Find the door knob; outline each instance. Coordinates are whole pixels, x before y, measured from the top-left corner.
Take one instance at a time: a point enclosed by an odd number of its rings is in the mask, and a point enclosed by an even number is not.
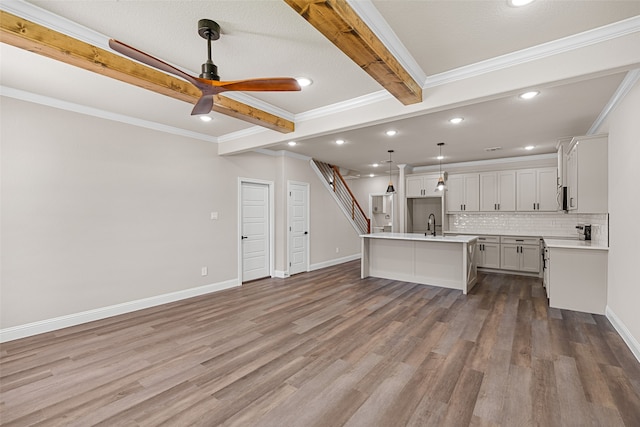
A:
[[[305,231],[304,234],[307,235],[308,235],[308,231]]]
[[[246,239],[249,237],[245,236],[241,236],[241,239]]]

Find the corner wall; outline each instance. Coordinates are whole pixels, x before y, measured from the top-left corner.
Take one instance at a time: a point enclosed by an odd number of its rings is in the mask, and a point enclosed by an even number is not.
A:
[[[640,231],[638,216],[640,209],[640,122],[640,83],[638,81],[610,117],[608,154],[610,230],[609,229],[610,246],[608,263],[608,300],[607,315],[630,346],[635,349],[635,355],[640,361],[640,317],[638,313],[640,301],[640,284],[638,268],[638,262],[640,258]]]

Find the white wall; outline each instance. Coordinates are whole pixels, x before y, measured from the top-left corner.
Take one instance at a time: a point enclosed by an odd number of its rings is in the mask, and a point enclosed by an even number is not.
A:
[[[610,243],[608,273],[608,307],[627,329],[637,344],[640,340],[640,316],[638,312],[640,301],[640,281],[638,271],[638,262],[640,258],[640,229],[639,224],[640,202],[640,108],[640,83],[636,83],[634,87],[611,115],[609,127],[609,179]],[[640,358],[640,352],[636,356]]]
[[[1,224],[0,329],[4,329],[214,284],[237,282],[237,188],[238,176],[276,182],[276,266],[284,266],[286,250],[284,219],[286,208],[282,179],[294,179],[311,183],[312,234],[311,247],[312,262],[330,261],[359,252],[359,240],[342,214],[327,200],[328,196],[306,161],[273,157],[254,153],[219,158],[215,144],[3,97],[1,101]],[[210,214],[215,211],[220,215],[217,221],[210,220]],[[208,276],[201,276],[201,269],[208,266]]]

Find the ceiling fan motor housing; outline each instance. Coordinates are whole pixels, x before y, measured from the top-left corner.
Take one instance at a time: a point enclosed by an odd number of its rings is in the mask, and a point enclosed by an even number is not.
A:
[[[202,73],[198,76],[201,78],[219,81],[220,79],[219,75],[217,73],[217,67],[211,60],[207,60],[206,62],[202,64]]]

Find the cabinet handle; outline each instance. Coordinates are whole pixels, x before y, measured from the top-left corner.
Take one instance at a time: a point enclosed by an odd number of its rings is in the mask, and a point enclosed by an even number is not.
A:
[[[498,202],[498,210],[500,210],[500,205]]]
[[[497,204],[494,204],[494,210],[497,210]]]
[[[461,210],[460,208],[461,212],[463,210],[463,206],[461,203],[460,207],[461,205]]]
[[[535,210],[536,209],[535,204],[534,202],[533,204],[533,210]]]

